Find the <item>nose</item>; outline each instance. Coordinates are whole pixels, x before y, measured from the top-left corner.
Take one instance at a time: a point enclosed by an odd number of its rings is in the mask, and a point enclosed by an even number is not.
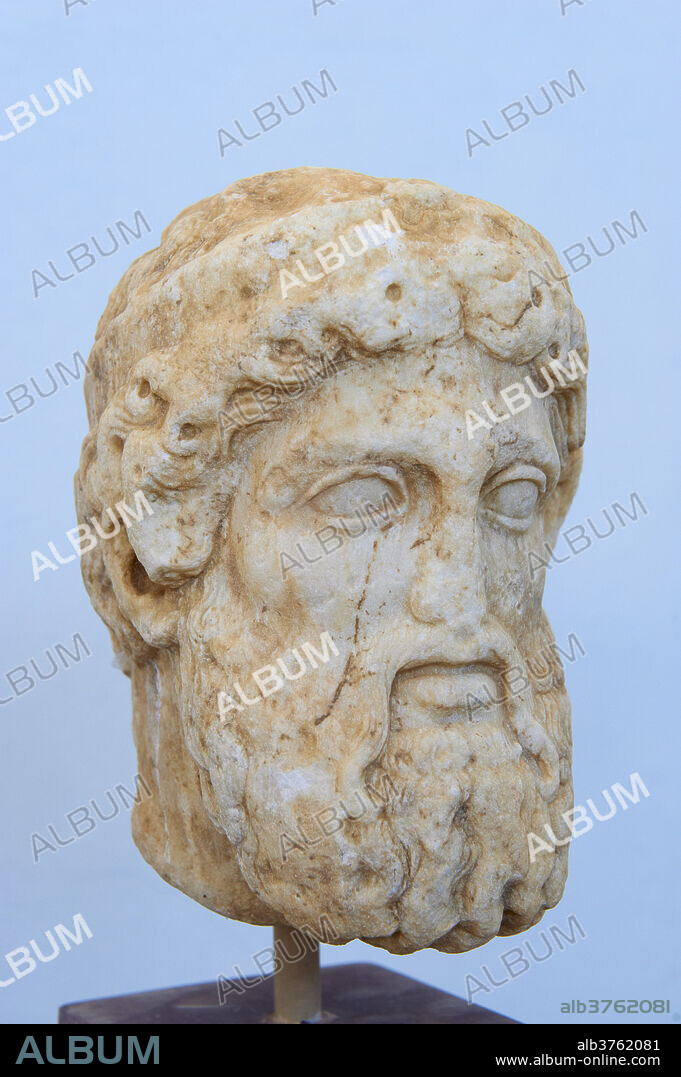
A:
[[[418,556],[409,592],[409,607],[414,618],[421,623],[434,624],[445,622],[451,627],[466,632],[478,630],[485,615],[486,603],[482,561],[475,523],[464,528],[459,521],[449,519],[449,523],[433,532],[431,536],[418,547]]]

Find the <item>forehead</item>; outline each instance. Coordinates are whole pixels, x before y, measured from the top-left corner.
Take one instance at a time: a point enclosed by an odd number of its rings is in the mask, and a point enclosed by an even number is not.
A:
[[[464,342],[447,349],[431,347],[351,365],[298,403],[268,430],[252,461],[263,480],[280,473],[305,472],[308,468],[381,458],[418,462],[436,472],[445,467],[472,476],[523,457],[557,465],[558,458],[546,401],[533,400],[530,407],[489,431],[481,428],[470,438],[465,413],[470,409],[484,416],[483,401],[487,401],[497,415],[505,412],[498,392],[523,378],[528,368],[498,361],[470,343]]]

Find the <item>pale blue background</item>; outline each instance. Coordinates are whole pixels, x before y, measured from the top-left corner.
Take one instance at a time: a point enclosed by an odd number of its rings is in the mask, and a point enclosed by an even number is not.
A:
[[[574,714],[576,802],[639,771],[651,796],[585,835],[573,847],[566,896],[544,923],[561,925],[574,912],[589,937],[479,1001],[525,1022],[561,1022],[560,1001],[573,998],[668,999],[681,1012],[678,975],[678,651],[678,276],[674,250],[678,193],[676,5],[671,0],[644,5],[638,0],[590,0],[561,17],[559,0],[479,0],[475,3],[340,0],[313,17],[311,0],[188,3],[171,0],[96,0],[65,17],[61,0],[3,4],[0,109],[82,66],[94,91],[0,146],[8,191],[4,226],[2,391],[81,351],[87,356],[99,315],[128,261],[159,241],[160,231],[182,208],[246,175],[300,165],[338,166],[381,176],[425,177],[502,205],[538,227],[559,251],[591,234],[603,245],[601,227],[637,208],[650,231],[575,275],[571,285],[589,328],[591,364],[586,467],[568,525],[638,490],[650,514],[547,575],[547,608],[559,643],[576,631],[589,655],[566,668]],[[81,631],[93,656],[3,708],[2,830],[7,865],[0,942],[1,955],[81,911],[95,937],[1,991],[2,1020],[52,1022],[60,1002],[203,980],[255,969],[249,955],[269,944],[269,931],[223,920],[169,887],[147,867],[131,842],[127,812],[34,866],[29,836],[91,798],[134,774],[128,681],[112,665],[108,634],[90,607],[76,562],[32,580],[30,554],[73,527],[72,479],[86,425],[81,385],[76,382],[1,427],[7,533],[2,565],[5,618],[0,674]],[[374,961],[461,995],[483,962],[500,979],[499,953],[530,939],[542,954],[537,929],[456,958],[429,951],[398,959],[360,943],[324,950],[324,962]],[[32,297],[30,270],[54,258],[63,267],[65,250],[140,208],[154,232],[55,290]],[[251,110],[306,78],[316,80],[326,66],[339,91],[220,160],[215,132],[237,118],[252,132]],[[554,78],[562,80],[575,67],[588,91],[468,159],[464,133],[485,118],[500,132],[499,109]]]

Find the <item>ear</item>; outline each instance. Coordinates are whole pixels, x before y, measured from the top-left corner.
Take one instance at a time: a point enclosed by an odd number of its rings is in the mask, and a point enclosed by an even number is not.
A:
[[[220,523],[212,491],[200,485],[196,488],[165,491],[139,489],[127,497],[129,501],[135,500],[136,514],[124,501],[119,501],[116,507],[125,523],[129,542],[150,583],[176,587],[200,574],[211,555],[215,531]]]
[[[153,648],[168,646],[176,637],[178,594],[170,588],[154,583],[147,573],[129,539],[125,520],[127,506],[121,501],[115,508],[107,507],[100,515],[94,511],[91,486],[96,467],[92,440],[88,438],[84,444],[80,468],[75,477],[74,485],[78,522],[86,525],[96,540],[91,548],[84,552],[81,559],[81,569],[85,585],[94,608],[111,631],[117,656],[122,657],[130,653],[146,658],[149,645]]]
[[[204,394],[197,403],[188,385],[172,380],[162,357],[142,359],[129,382],[103,412],[98,427],[85,438],[75,487],[79,522],[97,532],[91,552],[84,553],[83,573],[92,601],[115,635],[139,647],[142,639],[152,647],[170,646],[176,639],[180,587],[200,575],[211,555],[214,537],[224,510],[224,498],[217,487],[223,472],[218,462],[222,451],[213,398]]]
[[[117,507],[123,517],[127,515],[126,526],[104,549],[104,559],[116,597],[123,611],[147,642],[162,646],[175,641],[179,598],[178,588],[201,573],[211,554],[217,521],[214,506],[209,505],[210,497],[208,490],[200,489],[173,492],[151,493],[146,498],[143,491],[137,491],[134,496],[139,513],[125,514],[125,502],[118,502]]]
[[[131,653],[140,659],[148,657],[150,648],[155,649],[171,646],[176,640],[180,596],[177,589],[153,581],[138,558],[128,538],[125,529],[121,528],[116,535],[100,541],[92,551],[84,554],[81,562],[83,578],[91,601],[96,611],[112,632],[117,653]]]

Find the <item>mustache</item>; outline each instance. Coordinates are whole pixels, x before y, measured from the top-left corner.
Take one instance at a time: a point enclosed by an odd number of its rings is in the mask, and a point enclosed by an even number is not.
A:
[[[406,633],[397,634],[393,627],[372,639],[372,647],[384,660],[388,691],[398,676],[413,676],[424,667],[424,672],[453,672],[479,669],[481,673],[500,678],[508,667],[516,663],[525,665],[522,654],[506,631],[490,620],[476,631],[465,635],[449,630],[444,626],[423,626]]]
[[[457,673],[474,673],[479,676],[492,676],[499,686],[507,669],[518,666],[527,672],[528,666],[525,656],[507,632],[490,618],[483,621],[476,631],[463,635],[438,626],[424,626],[402,638],[398,649],[394,646],[395,632],[390,634],[391,649],[386,682],[388,698],[412,677],[431,674],[447,674],[455,679]],[[503,699],[504,720],[525,754],[534,759],[537,769],[537,784],[544,801],[553,800],[560,786],[560,759],[556,745],[548,730],[535,715],[540,712],[528,676],[526,688]]]

